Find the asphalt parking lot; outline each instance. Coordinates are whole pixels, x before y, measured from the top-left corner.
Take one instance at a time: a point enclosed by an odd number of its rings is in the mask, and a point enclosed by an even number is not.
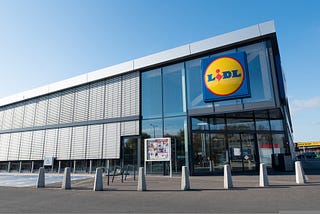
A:
[[[227,190],[223,188],[223,176],[194,176],[190,177],[191,191],[180,191],[180,185],[181,179],[178,175],[171,178],[166,176],[148,176],[146,177],[147,187],[147,191],[143,192],[137,192],[137,182],[131,175],[122,183],[120,177],[116,177],[115,181],[108,186],[106,176],[103,177],[104,181],[104,191],[93,191],[94,176],[89,177],[82,179],[72,180],[72,190],[61,190],[61,182],[58,181],[46,184],[45,188],[37,189],[34,185],[26,187],[0,187],[0,212],[37,213],[146,213],[303,213],[320,213],[320,175],[308,175],[308,180],[306,184],[302,185],[295,184],[295,175],[268,175],[270,186],[266,187],[259,187],[259,176],[232,176],[234,188]]]

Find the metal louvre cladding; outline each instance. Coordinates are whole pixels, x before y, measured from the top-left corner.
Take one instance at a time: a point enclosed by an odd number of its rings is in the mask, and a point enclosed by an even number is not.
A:
[[[19,156],[19,160],[30,160],[31,147],[32,135],[33,133],[30,131],[26,132],[22,132],[21,137],[20,149]]]
[[[36,104],[33,100],[33,102],[28,102],[26,106],[25,107],[24,117],[23,122],[23,128],[30,127],[34,126],[35,115],[36,109]]]
[[[105,110],[105,118],[115,118],[120,117],[121,107],[121,77],[114,77],[116,78],[107,79],[106,81]]]
[[[11,160],[18,160],[19,153],[20,141],[21,137],[21,133],[19,132],[17,133],[11,133],[10,143],[9,145],[8,158],[9,162]]]
[[[48,101],[46,97],[45,98],[37,99],[36,110],[35,117],[34,126],[42,126],[46,125],[47,115]]]
[[[59,123],[61,124],[70,123],[73,121],[74,101],[75,93],[74,94],[74,89],[70,89],[72,90],[69,90],[62,92],[61,100],[60,119]]]
[[[57,159],[60,160],[69,160],[70,158],[71,140],[71,134],[72,128],[68,127],[69,128],[63,128],[59,129],[58,142],[57,155]]]
[[[89,116],[88,120],[96,120],[103,119],[104,115],[104,111],[105,93],[105,81],[100,81],[90,85],[90,94],[89,107],[90,111],[89,112]]]
[[[71,151],[71,159],[85,159],[86,146],[87,132],[87,126],[81,126],[77,127],[74,127],[73,130],[72,140]]]
[[[89,87],[90,86],[86,85],[78,88],[76,88],[74,106],[74,117],[73,121],[76,122],[87,121],[88,115],[88,101],[89,91]]]
[[[48,102],[48,106],[47,121],[47,125],[58,124],[59,119],[60,103],[60,98],[61,98],[59,93],[58,93],[49,97]]]
[[[11,134],[1,134],[0,143],[0,160],[2,161],[6,161],[8,157],[8,151],[10,140],[10,138]]]
[[[44,158],[49,157],[56,157],[57,139],[57,129],[48,129],[50,130],[46,130],[45,137],[44,153],[43,156]]]
[[[13,115],[14,110],[13,108],[9,108],[5,110],[4,113],[3,119],[3,123],[2,127],[4,131],[5,130],[11,129],[12,125]]]
[[[103,154],[103,158],[106,159],[116,159],[120,158],[120,123],[112,123],[108,124],[105,124],[104,127],[104,137]]]
[[[88,126],[88,138],[86,150],[87,150],[87,154],[86,158],[89,159],[100,159],[102,156],[102,148],[103,138],[102,140],[103,132],[103,125],[90,125],[92,126]]]
[[[33,134],[32,147],[31,151],[31,155],[30,159],[33,160],[42,160],[43,156],[44,138],[45,130],[41,130],[37,131],[34,131]]]
[[[14,111],[12,125],[12,129],[18,128],[22,128],[23,119],[24,109],[25,106],[21,104],[14,108]]]
[[[138,115],[139,113],[139,74],[140,73],[136,72],[135,73],[131,73],[124,76],[123,75],[122,84],[122,115],[123,117],[127,116]]]

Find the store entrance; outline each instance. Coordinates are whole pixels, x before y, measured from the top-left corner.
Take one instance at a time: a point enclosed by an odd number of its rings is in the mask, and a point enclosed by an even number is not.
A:
[[[139,156],[140,152],[139,150],[140,144],[139,146],[140,140],[139,142],[139,137],[134,136],[132,137],[122,137],[121,150],[121,167],[125,170],[130,172],[131,170],[133,173],[133,170],[137,171],[138,164],[140,160]]]
[[[228,140],[229,154],[229,158],[231,169],[234,172],[242,172],[255,171],[257,166],[256,162],[257,158],[256,151],[256,146],[254,134],[240,133],[235,133],[231,134],[227,134]]]
[[[226,145],[225,134],[198,132],[193,134],[193,169],[195,174],[211,174],[222,173],[224,164],[227,163],[228,150]]]
[[[192,133],[193,147],[193,155],[192,159],[193,163],[193,174],[223,174],[223,168],[225,164],[230,164],[232,172],[238,172],[243,173],[255,171],[257,170],[257,153],[255,135],[248,133],[234,133],[230,134],[220,133],[216,133],[201,131],[202,132],[197,131]]]

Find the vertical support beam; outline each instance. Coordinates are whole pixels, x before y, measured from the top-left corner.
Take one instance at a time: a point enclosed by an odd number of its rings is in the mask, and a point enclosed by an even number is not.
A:
[[[103,191],[103,178],[102,176],[103,168],[99,167],[96,170],[96,172],[94,182],[94,186],[93,190],[96,191]]]
[[[61,161],[59,161],[58,164],[58,174],[60,174],[61,170]]]
[[[19,173],[21,173],[22,165],[22,161],[20,161],[19,164]]]
[[[66,167],[64,171],[64,175],[63,179],[62,186],[61,188],[67,190],[67,189],[71,189],[71,171],[70,167]]]
[[[229,164],[225,164],[224,167],[224,187],[225,189],[229,189],[233,187],[232,177],[231,173],[231,169]]]
[[[11,162],[9,160],[8,165],[8,172],[10,172],[11,166]]]
[[[76,160],[74,160],[73,173],[77,172],[76,171]]]
[[[93,173],[92,172],[92,160],[90,160],[89,170],[89,174]]]
[[[184,166],[182,166],[182,170],[181,183],[181,190],[185,191],[190,189],[190,187],[189,172],[188,167]]]
[[[34,161],[32,161],[31,164],[31,173],[35,172],[34,171]]]
[[[39,171],[36,187],[39,188],[44,188],[45,186],[45,169],[44,167],[41,167],[40,166]]]
[[[146,191],[146,183],[144,169],[143,167],[139,167],[138,183],[137,190],[138,191]]]
[[[267,173],[266,164],[262,163],[260,165],[260,169],[259,184],[260,187],[265,187],[269,186],[268,176]]]

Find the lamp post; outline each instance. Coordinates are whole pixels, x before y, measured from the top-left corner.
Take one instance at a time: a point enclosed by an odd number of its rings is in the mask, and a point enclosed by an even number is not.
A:
[[[155,139],[155,127],[157,127],[157,125],[151,124],[149,125],[153,127],[153,136]]]

